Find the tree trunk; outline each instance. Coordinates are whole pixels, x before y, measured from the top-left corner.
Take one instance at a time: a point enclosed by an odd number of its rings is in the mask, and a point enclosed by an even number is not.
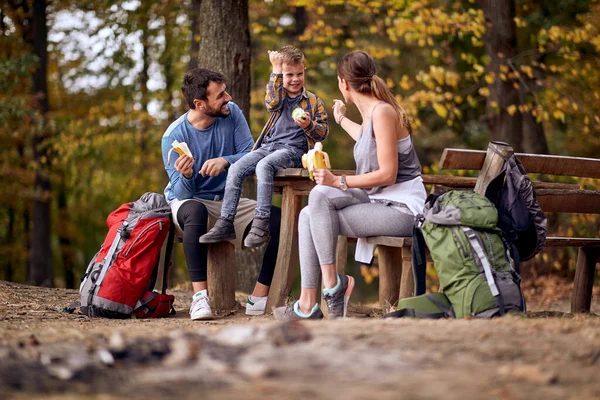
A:
[[[191,25],[190,28],[191,32],[190,49],[190,59],[188,65],[188,70],[190,70],[198,67],[198,62],[200,41],[199,24],[201,0],[192,0],[191,2],[190,15],[189,13]]]
[[[51,230],[51,209],[50,154],[47,148],[47,142],[49,134],[45,119],[49,108],[47,82],[47,33],[46,0],[33,0],[33,48],[36,55],[39,59],[39,65],[34,74],[33,92],[37,102],[36,106],[42,116],[42,127],[34,134],[33,147],[33,154],[36,167],[34,190],[35,194],[33,213],[33,225],[30,254],[30,274],[31,282],[36,285],[53,286],[52,258],[50,242]]]
[[[75,261],[73,244],[70,237],[69,223],[70,221],[67,200],[67,188],[65,182],[66,179],[63,172],[62,180],[59,191],[58,198],[59,221],[61,222],[58,228],[58,233],[63,267],[65,286],[66,288],[71,289],[75,288],[75,282],[74,267]]]
[[[225,74],[228,79],[227,88],[234,101],[241,109],[245,117],[249,120],[250,100],[250,44],[248,6],[248,0],[232,0],[223,2],[219,0],[203,0],[200,6],[199,34],[200,36],[198,66],[211,69]]]
[[[241,109],[247,120],[249,119],[250,103],[250,43],[248,9],[248,0],[233,0],[225,2],[217,0],[196,0],[200,3],[199,12],[198,34],[200,39],[198,50],[198,67],[208,68],[225,74],[228,79],[227,89],[233,100]],[[254,286],[261,263],[263,251],[242,251],[236,248],[235,261],[237,268],[238,290],[250,292]],[[248,198],[256,198],[254,179],[245,179],[242,195]],[[192,39],[192,55],[195,50],[195,43]],[[196,2],[194,0],[192,10]]]
[[[487,115],[492,141],[502,141],[510,144],[517,152],[521,151],[522,133],[522,121],[521,116],[518,112],[511,116],[507,111],[507,107],[513,105],[518,107],[520,103],[519,89],[514,87],[515,80],[507,79],[502,81],[501,76],[502,71],[501,65],[511,70],[507,62],[516,55],[516,48],[517,42],[515,21],[515,7],[514,0],[478,0],[479,7],[484,11],[487,28],[484,40],[485,48],[490,60],[487,69],[488,73],[493,72],[496,80],[489,86],[490,92],[487,104]],[[493,106],[493,102],[497,102],[497,106]]]

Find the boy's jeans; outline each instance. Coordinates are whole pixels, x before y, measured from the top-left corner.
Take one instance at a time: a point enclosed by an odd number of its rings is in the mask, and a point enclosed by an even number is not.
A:
[[[267,144],[245,155],[236,162],[229,168],[221,212],[221,217],[230,220],[234,219],[241,194],[243,180],[248,176],[256,172],[257,180],[257,205],[255,211],[255,217],[269,219],[273,192],[274,175],[278,169],[299,167],[301,164],[301,158],[294,149],[278,147],[274,149],[272,145]]]

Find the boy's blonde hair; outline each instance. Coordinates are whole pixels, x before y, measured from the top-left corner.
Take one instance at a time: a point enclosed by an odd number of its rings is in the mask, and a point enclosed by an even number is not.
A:
[[[304,64],[304,55],[300,50],[293,46],[288,45],[283,47],[278,51],[283,57],[283,64],[293,65]]]

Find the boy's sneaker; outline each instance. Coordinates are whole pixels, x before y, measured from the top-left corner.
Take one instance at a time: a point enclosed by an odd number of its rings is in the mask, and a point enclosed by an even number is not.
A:
[[[245,310],[246,315],[261,315],[265,314],[267,300],[267,296],[262,297],[254,296],[248,296],[246,303],[246,312]]]
[[[244,241],[244,246],[248,248],[252,248],[259,247],[264,244],[268,242],[270,238],[270,226],[268,218],[254,218],[252,224],[251,229],[246,237]]]
[[[335,292],[331,293],[333,289],[327,289],[323,290],[323,295],[328,307],[328,319],[342,318],[346,317],[348,301],[355,285],[355,281],[353,277],[346,275],[342,275],[338,273],[338,284],[336,285]]]
[[[216,243],[226,241],[234,240],[236,236],[235,230],[233,222],[222,218],[219,218],[211,230],[199,238],[199,243],[204,244]]]
[[[210,300],[206,293],[201,293],[206,291],[202,291],[197,293],[193,296],[193,300],[190,309],[189,313],[192,320],[209,320],[213,318],[213,314],[210,305]]]
[[[273,313],[275,318],[280,321],[308,320],[318,320],[323,319],[323,315],[321,311],[318,307],[318,305],[315,306],[309,315],[303,316],[297,313],[298,307],[298,302],[296,302],[286,306],[275,308]]]

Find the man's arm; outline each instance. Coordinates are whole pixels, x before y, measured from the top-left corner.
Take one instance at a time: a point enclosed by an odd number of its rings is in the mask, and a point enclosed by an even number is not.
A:
[[[222,157],[231,165],[244,155],[250,152],[254,142],[247,122],[241,110],[236,106],[230,107],[232,119],[233,117],[234,135],[234,140],[235,154]]]
[[[315,103],[312,108],[314,115],[308,127],[304,128],[305,134],[312,139],[319,142],[325,140],[327,137],[329,132],[328,123],[328,118],[323,101],[317,97],[308,99],[311,103]]]
[[[170,190],[176,198],[182,200],[192,198],[195,191],[195,174],[192,167],[192,172],[188,179],[182,172],[177,171],[174,165],[180,157],[177,152],[171,152],[171,164],[168,163],[168,154],[172,147],[173,137],[163,137],[162,142],[162,151],[163,163],[171,184]]]

